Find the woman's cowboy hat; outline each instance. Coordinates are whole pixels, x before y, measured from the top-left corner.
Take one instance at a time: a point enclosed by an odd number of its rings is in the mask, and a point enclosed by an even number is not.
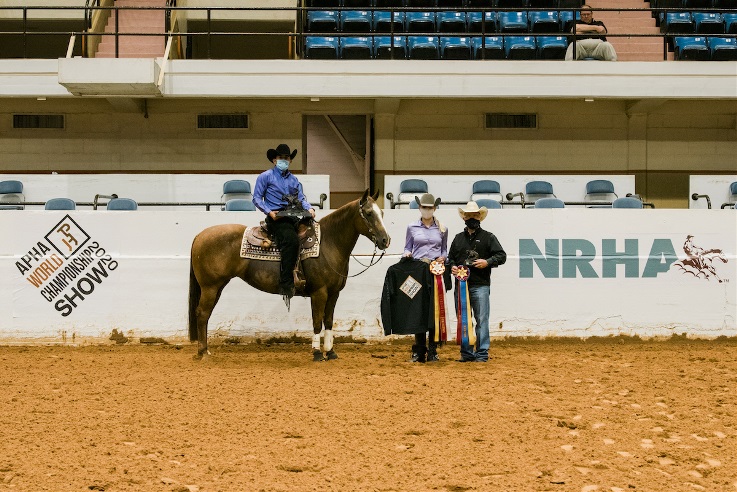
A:
[[[431,207],[437,207],[441,200],[440,198],[435,199],[435,197],[431,194],[427,193],[418,198],[417,196],[414,197],[416,202],[420,207],[424,206]]]
[[[475,213],[479,213],[480,215],[479,221],[483,221],[487,217],[488,211],[487,207],[483,206],[479,208],[477,203],[474,201],[469,201],[465,207],[459,207],[458,210],[460,217],[465,220],[464,214]]]
[[[279,144],[275,149],[271,149],[267,150],[267,158],[271,163],[278,155],[289,155],[290,159],[294,159],[298,151],[297,150],[291,151],[288,145],[284,144]]]

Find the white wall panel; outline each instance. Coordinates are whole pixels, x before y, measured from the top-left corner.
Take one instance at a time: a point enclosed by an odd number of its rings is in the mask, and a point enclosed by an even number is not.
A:
[[[493,272],[491,325],[494,336],[584,336],[619,334],[650,336],[686,333],[695,336],[734,336],[737,329],[737,258],[737,215],[696,210],[511,210],[492,211],[483,226],[496,233],[509,256],[508,263]],[[192,238],[201,230],[211,225],[233,222],[255,224],[262,216],[255,212],[136,212],[76,211],[69,214],[89,238],[87,246],[96,242],[118,264],[66,317],[53,306],[70,287],[49,302],[40,293],[49,281],[36,288],[28,279],[44,258],[28,260],[32,269],[24,271],[22,257],[40,243],[52,248],[46,237],[67,214],[63,212],[27,211],[2,211],[0,219],[0,339],[7,342],[64,341],[107,338],[114,328],[132,336],[186,337],[189,254]],[[308,299],[296,298],[288,314],[279,296],[260,293],[236,279],[226,288],[211,320],[210,334],[266,336],[310,332],[311,324]],[[379,307],[385,271],[402,254],[406,225],[419,217],[415,210],[386,211],[385,222],[394,241],[381,262],[356,278],[350,278],[338,302],[335,318],[337,334],[382,338]],[[682,272],[672,260],[686,258],[682,245],[690,234],[695,245],[705,249],[721,249],[728,262],[712,261],[716,276],[707,279]],[[630,272],[625,265],[616,266],[613,278],[604,277],[604,240],[613,240],[616,251],[623,252],[630,243]],[[592,248],[594,255],[587,260],[571,256],[558,258],[545,251],[546,239],[564,249],[572,243]],[[453,235],[461,230],[462,222],[455,210],[438,210],[438,215]],[[354,251],[362,263],[368,263],[374,246],[362,237]],[[529,244],[535,244],[554,268],[541,268],[529,255]],[[355,259],[351,261],[351,274],[364,269]],[[670,250],[675,257],[669,261],[658,250]]]

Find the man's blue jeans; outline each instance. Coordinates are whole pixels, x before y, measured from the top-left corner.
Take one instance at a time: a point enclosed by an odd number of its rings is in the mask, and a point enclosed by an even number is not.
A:
[[[476,346],[474,352],[474,347],[464,344],[461,345],[461,359],[471,361],[477,361],[486,362],[488,359],[488,352],[490,345],[489,323],[490,305],[490,285],[481,285],[479,286],[469,286],[469,290],[471,305],[476,324],[475,328],[476,336]]]

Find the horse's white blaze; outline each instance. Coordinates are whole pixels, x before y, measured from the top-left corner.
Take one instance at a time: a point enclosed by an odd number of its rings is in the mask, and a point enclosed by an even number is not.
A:
[[[312,348],[315,350],[320,350],[320,334],[318,333],[319,334],[314,334],[312,340]]]
[[[385,232],[387,230],[385,224],[383,220],[383,215],[380,209],[376,203],[373,203],[372,206],[374,213],[378,218],[382,228]]]
[[[326,352],[332,350],[333,344],[333,336],[334,338],[333,331],[330,329],[325,329],[324,334],[324,348]]]

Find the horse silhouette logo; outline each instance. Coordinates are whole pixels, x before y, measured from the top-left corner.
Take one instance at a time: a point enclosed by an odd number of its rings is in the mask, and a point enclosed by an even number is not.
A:
[[[685,259],[675,262],[674,265],[678,266],[684,274],[687,273],[699,278],[710,280],[712,276],[717,279],[721,284],[724,281],[717,273],[713,263],[714,260],[719,260],[723,263],[727,263],[728,260],[724,252],[720,249],[710,249],[706,250],[693,243],[693,235],[688,235],[683,247],[686,257]]]

